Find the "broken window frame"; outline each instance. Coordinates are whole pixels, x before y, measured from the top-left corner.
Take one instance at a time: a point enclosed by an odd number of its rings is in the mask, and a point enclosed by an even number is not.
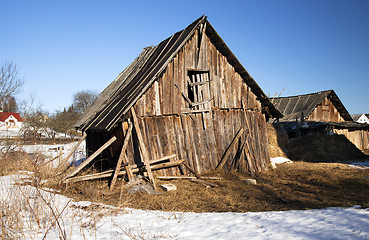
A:
[[[187,97],[191,102],[190,107],[192,110],[211,109],[210,101],[212,100],[210,90],[210,82],[211,82],[209,70],[189,69],[187,71]]]

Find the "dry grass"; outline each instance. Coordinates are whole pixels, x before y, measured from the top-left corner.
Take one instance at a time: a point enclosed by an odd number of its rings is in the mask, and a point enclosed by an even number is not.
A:
[[[271,158],[276,157],[287,157],[287,149],[289,141],[288,136],[284,129],[283,128],[280,124],[275,124],[267,123],[268,140],[270,156]]]
[[[202,185],[185,180],[173,180],[169,181],[177,186],[177,191],[166,192],[156,195],[150,195],[142,192],[131,194],[116,189],[112,194],[95,197],[87,196],[77,190],[65,193],[78,200],[92,200],[97,202],[119,206],[131,207],[136,208],[169,211],[214,212],[224,212],[229,211],[236,212],[305,209],[333,207],[339,206],[344,207],[359,205],[363,207],[369,207],[369,179],[369,170],[354,169],[345,164],[333,163],[320,163],[294,162],[296,163],[279,165],[276,170],[260,173],[256,178],[258,185],[248,185],[240,179],[251,178],[249,176],[233,172],[233,173],[216,172],[209,175],[222,177],[224,180],[211,180],[221,186],[214,188],[206,188]],[[80,189],[85,187],[108,190],[107,181],[96,181],[94,182],[76,183],[73,188]],[[158,185],[169,182],[156,180]]]

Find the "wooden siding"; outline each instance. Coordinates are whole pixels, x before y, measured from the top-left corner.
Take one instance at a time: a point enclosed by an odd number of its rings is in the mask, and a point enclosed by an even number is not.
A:
[[[245,132],[232,149],[223,168],[228,170],[232,169],[251,174],[270,168],[270,162],[266,123],[260,102],[241,76],[213,44],[203,29],[199,28],[170,62],[163,73],[146,91],[133,106],[137,114],[141,131],[151,160],[175,154],[180,159],[184,159],[189,166],[199,173],[207,172],[215,169],[242,126]],[[112,167],[117,162],[124,137],[124,132],[119,124],[110,132],[118,138],[110,148],[104,151],[101,158],[110,158]],[[127,157],[130,164],[142,163],[136,134],[134,130],[127,148]],[[203,78],[200,84],[192,88],[195,95],[193,102],[199,102],[212,99],[211,101],[190,109],[190,105],[181,93],[189,97],[189,85],[198,82],[199,78]],[[189,173],[187,169],[177,167],[156,171],[160,175],[177,175]],[[96,143],[89,143],[89,149],[94,150],[100,144]],[[121,120],[125,121],[131,117],[127,113]],[[200,73],[191,79],[189,75],[189,71],[193,74]],[[198,110],[203,112],[194,113],[190,110]],[[91,132],[93,139],[98,133]]]
[[[221,54],[212,43],[205,33],[201,34],[197,30],[194,35],[184,46],[169,64],[160,78],[146,92],[135,104],[135,109],[138,115],[146,117],[163,115],[178,114],[189,109],[189,104],[186,102],[179,89],[174,86],[177,85],[186,96],[189,83],[188,70],[196,69],[209,71],[209,94],[212,101],[197,108],[199,109],[208,107],[211,108],[219,108],[223,109],[234,108],[241,108],[241,100],[245,105],[245,109],[253,109],[261,111],[261,103],[257,99],[255,95],[228,61],[226,57]],[[199,37],[202,36],[199,50],[197,54]]]
[[[348,140],[350,140],[357,148],[361,150],[365,150],[369,149],[369,131],[367,130],[358,130],[340,129],[335,129],[334,132],[338,134],[342,134],[346,136]]]
[[[331,101],[330,101],[327,96],[322,102],[322,103],[317,106],[309,116],[308,115],[307,121],[315,121],[334,122],[345,122],[345,121],[339,112]]]
[[[214,110],[207,116],[201,113],[164,116],[144,117],[139,119],[145,143],[149,152],[150,159],[158,159],[169,155],[176,154],[179,159],[185,159],[186,163],[199,173],[207,172],[215,169],[227,149],[241,127],[248,129],[245,117],[247,115],[250,132],[246,131],[252,140],[247,143],[254,146],[250,154],[252,157],[248,159],[245,152],[247,148],[242,148],[246,135],[242,136],[235,146],[232,150],[224,167],[225,170],[235,169],[241,172],[256,172],[268,169],[270,165],[270,160],[268,146],[266,124],[264,116],[259,112],[247,110],[235,109],[228,110]],[[127,154],[130,164],[141,162],[139,152],[135,147],[137,145],[137,139],[133,138],[127,149]],[[190,173],[185,169],[181,169],[178,167],[155,171],[160,175],[177,175]]]

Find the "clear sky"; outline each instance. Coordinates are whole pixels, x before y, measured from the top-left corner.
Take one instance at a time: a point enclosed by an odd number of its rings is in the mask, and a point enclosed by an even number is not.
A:
[[[75,92],[88,89],[100,92],[140,53],[143,47],[157,44],[174,33],[186,27],[200,16],[205,15],[228,46],[266,94],[272,97],[283,90],[282,97],[333,89],[351,114],[358,113],[369,113],[369,0],[306,0],[214,1],[173,1],[154,0],[150,1],[117,1],[22,0],[0,0],[0,63],[11,60],[17,65],[25,83],[23,91],[18,97],[25,98],[33,93],[50,113],[72,104],[72,97]]]

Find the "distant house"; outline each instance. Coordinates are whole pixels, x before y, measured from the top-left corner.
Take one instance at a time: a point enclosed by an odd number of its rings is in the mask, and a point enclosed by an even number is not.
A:
[[[21,127],[23,121],[19,113],[18,113],[0,112],[0,126],[13,127]]]
[[[328,90],[319,92],[301,95],[285,97],[275,98],[273,102],[276,108],[284,114],[284,117],[279,119],[285,129],[291,138],[307,135],[320,134],[343,134],[354,144],[360,149],[369,149],[369,125],[356,123],[333,90]]]
[[[369,114],[355,114],[350,116],[352,117],[354,122],[356,122],[365,124],[369,124]]]

